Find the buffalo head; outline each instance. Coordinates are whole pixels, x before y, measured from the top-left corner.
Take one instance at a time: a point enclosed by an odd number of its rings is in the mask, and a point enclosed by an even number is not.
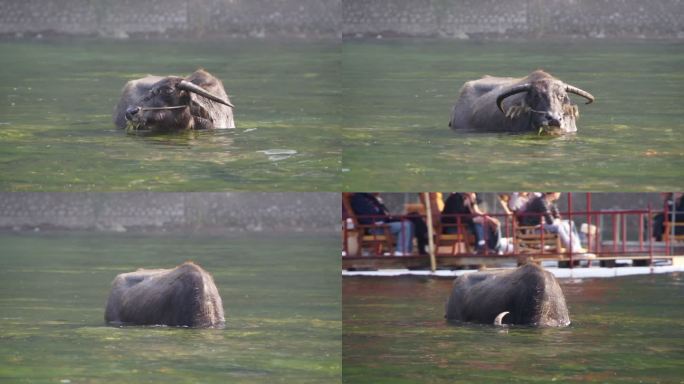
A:
[[[587,105],[594,101],[594,97],[589,93],[581,89],[563,82],[550,76],[543,72],[539,71],[528,77],[529,81],[503,89],[496,99],[496,104],[500,111],[505,114],[507,118],[512,119],[528,117],[533,130],[537,130],[541,133],[557,134],[577,131],[575,121],[579,114],[577,105],[573,104],[568,94],[575,94],[587,98]],[[521,103],[510,107],[504,112],[503,103],[506,98],[521,93],[525,93]],[[544,76],[533,76],[536,74],[543,74]]]
[[[173,76],[163,77],[150,76],[129,82],[124,89],[121,100],[115,110],[114,119],[117,125],[123,128],[163,131],[175,131],[189,129],[224,128],[233,128],[232,112],[229,108],[234,107],[227,97],[220,81],[205,71],[199,70],[187,78]]]

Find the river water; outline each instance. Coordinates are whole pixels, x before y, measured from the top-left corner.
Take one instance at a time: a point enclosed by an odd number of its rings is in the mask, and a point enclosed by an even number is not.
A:
[[[234,235],[230,236],[60,233],[19,235],[1,233],[0,272],[0,382],[61,383],[109,383],[113,382],[142,383],[195,382],[199,379],[205,383],[303,383],[340,382],[341,364],[341,323],[339,261],[327,252],[339,243],[335,235]],[[104,325],[104,307],[111,282],[116,274],[141,268],[172,267],[190,258],[212,274],[222,297],[226,316],[226,329],[219,330],[155,327],[110,327]]]
[[[539,329],[516,327],[505,330],[487,325],[449,325],[444,320],[444,304],[450,292],[452,280],[410,277],[392,278],[343,278],[343,375],[347,383],[413,383],[578,382],[681,383],[684,367],[684,331],[682,325],[684,314],[684,274],[666,274],[600,279],[560,279],[568,303],[572,326],[559,329]]]
[[[347,191],[483,190],[551,189],[593,191],[660,191],[680,188],[684,153],[682,142],[684,123],[681,101],[684,97],[684,45],[680,42],[559,41],[501,42],[467,42],[447,40],[350,40],[343,43],[343,189]],[[507,134],[454,132],[447,125],[462,83],[485,75],[523,77],[539,67],[562,80],[592,93],[597,100],[586,106],[579,98],[580,114],[577,134],[559,138],[538,137],[534,134],[512,135]]]
[[[644,191],[673,190],[680,186],[680,171],[684,162],[681,138],[684,127],[680,103],[684,96],[684,46],[680,42],[550,41],[518,42],[469,42],[438,40],[394,40],[329,42],[241,40],[214,42],[115,41],[58,39],[46,41],[1,41],[0,67],[0,189],[10,191],[115,191],[138,190],[173,191],[263,190],[331,191],[346,190],[447,190],[462,187],[479,190],[534,189],[546,186],[561,190]],[[560,138],[543,138],[532,134],[518,135],[453,132],[446,125],[461,84],[484,75],[523,76],[540,67],[565,81],[594,93],[597,102],[587,106],[580,103],[579,134]],[[202,66],[222,79],[235,105],[237,129],[187,133],[179,135],[131,136],[114,128],[110,116],[125,81],[149,74],[188,74]]]
[[[275,190],[284,191],[338,191],[340,158],[338,102],[339,92],[339,44],[334,41],[326,42],[242,40],[207,43],[190,42],[73,40],[0,42],[0,183],[0,189],[6,191],[119,191],[138,190],[171,191]],[[194,132],[176,135],[132,136],[114,127],[111,116],[125,82],[149,74],[186,76],[201,66],[222,80],[234,104],[237,129]]]

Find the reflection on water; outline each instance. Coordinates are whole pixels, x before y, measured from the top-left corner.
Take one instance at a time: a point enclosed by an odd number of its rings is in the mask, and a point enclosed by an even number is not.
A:
[[[0,234],[0,379],[9,382],[58,382],[68,380],[73,383],[149,382],[264,383],[340,383],[341,361],[341,325],[339,261],[333,257],[324,257],[338,245],[338,236],[276,235],[205,236],[110,234],[84,233],[80,234],[38,234],[24,235]],[[226,316],[226,329],[197,329],[166,327],[104,327],[104,307],[112,279],[118,274],[139,268],[172,267],[188,259],[194,260],[212,274],[222,297]]]
[[[256,151],[262,153],[267,156],[269,160],[274,161],[278,161],[287,159],[291,157],[296,154],[297,154],[297,150],[281,149],[270,149],[268,150]]]
[[[185,44],[170,42],[73,40],[0,42],[0,67],[0,122],[5,123],[0,131],[0,189],[12,191],[115,191],[138,190],[183,191],[266,190],[339,190],[339,120],[337,111],[339,91],[339,54],[337,42],[275,42],[248,40]],[[112,122],[112,111],[126,82],[150,73],[183,75],[191,72],[202,66],[221,79],[236,103],[236,130],[197,131],[169,134],[116,130]],[[295,150],[298,155],[276,162],[258,152],[276,148]],[[240,52],[227,59],[227,52]]]
[[[428,382],[435,383],[470,382],[598,382],[615,381],[633,383],[679,382],[681,378],[684,329],[680,326],[684,311],[681,301],[684,296],[683,275],[677,273],[668,275],[654,275],[605,279],[560,280],[570,311],[572,325],[562,329],[548,328],[511,327],[506,330],[487,325],[449,325],[444,319],[444,305],[451,289],[452,280],[419,278],[343,278],[343,374],[346,383],[364,383]]]
[[[557,189],[601,191],[647,190],[658,191],[678,188],[684,159],[680,136],[684,130],[683,114],[679,101],[684,95],[684,51],[681,43],[661,42],[570,41],[498,42],[466,42],[446,40],[399,40],[349,41],[344,43],[342,75],[344,81],[343,126],[345,145],[343,157],[343,189],[351,191],[368,190],[452,190],[457,189],[500,190],[539,189],[541,185]],[[528,134],[478,133],[452,130],[447,126],[451,110],[464,82],[486,76],[525,76],[539,67],[566,82],[591,92],[597,100],[588,106],[577,100],[580,110],[577,135],[558,137],[542,137],[533,132]]]

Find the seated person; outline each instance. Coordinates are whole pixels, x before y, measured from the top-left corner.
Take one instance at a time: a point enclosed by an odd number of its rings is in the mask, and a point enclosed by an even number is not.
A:
[[[401,256],[410,255],[412,251],[412,240],[413,226],[410,221],[404,220],[391,216],[388,210],[378,197],[379,193],[354,193],[351,197],[350,201],[352,209],[356,215],[359,223],[364,225],[385,224],[389,226],[390,231],[397,240],[395,256]],[[383,234],[383,228],[370,229],[370,234]]]
[[[418,193],[423,209],[423,213],[412,211],[407,212],[406,219],[411,221],[414,227],[414,234],[420,255],[428,255],[428,232],[426,212],[427,206],[425,199],[425,193]],[[440,212],[444,205],[441,192],[428,192],[428,197],[430,200],[430,207],[433,229],[436,228],[440,220]]]
[[[427,195],[429,199],[429,204],[431,212],[432,222],[433,228],[437,228],[440,220],[441,213],[444,207],[444,203],[443,198],[441,192],[428,192]],[[425,199],[425,193],[419,193],[419,199],[425,210],[427,210],[428,203]]]
[[[527,192],[514,192],[509,195],[508,206],[509,210],[515,214],[518,214],[524,212],[526,207],[530,200],[536,197],[542,195],[537,193]]]
[[[522,214],[520,220],[522,225],[529,226],[536,226],[542,224],[544,229],[552,233],[558,233],[562,244],[565,248],[571,247],[572,253],[586,253],[586,249],[582,247],[579,236],[573,223],[567,220],[562,221],[556,202],[560,196],[560,192],[545,192],[540,196],[532,198],[526,206],[524,214]]]
[[[457,233],[458,229],[454,224],[460,223],[467,227],[471,233],[473,233],[476,239],[476,251],[481,252],[485,251],[487,246],[492,251],[498,252],[499,248],[499,241],[501,236],[499,223],[497,219],[489,217],[479,208],[476,194],[472,192],[461,193],[453,192],[446,200],[444,209],[441,216],[441,221],[444,233]]]
[[[676,223],[684,223],[684,199],[682,194],[678,194],[678,198],[674,198],[673,193],[661,193],[662,196],[667,207],[664,211],[657,214],[653,217],[653,237],[655,241],[663,241],[663,237],[665,230],[665,222],[671,222],[672,220],[673,210],[674,212],[674,218]],[[679,225],[675,227],[675,234],[678,235],[684,234],[684,226]]]

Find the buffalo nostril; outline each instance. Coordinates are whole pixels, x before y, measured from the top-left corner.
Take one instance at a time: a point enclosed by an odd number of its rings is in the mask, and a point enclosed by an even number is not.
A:
[[[140,111],[141,108],[139,107],[130,107],[126,109],[126,116],[129,120]]]
[[[548,113],[546,114],[545,114],[544,118],[548,126],[560,126],[560,118],[559,118],[553,114],[549,113]]]

